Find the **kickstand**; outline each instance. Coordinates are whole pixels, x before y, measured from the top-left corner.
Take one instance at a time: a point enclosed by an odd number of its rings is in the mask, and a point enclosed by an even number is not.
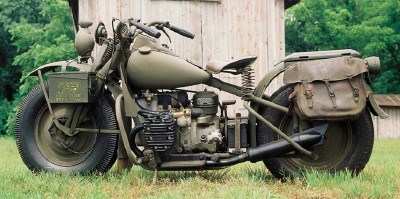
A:
[[[155,168],[154,173],[154,175],[152,181],[152,185],[155,185],[157,182],[158,171],[157,168]]]

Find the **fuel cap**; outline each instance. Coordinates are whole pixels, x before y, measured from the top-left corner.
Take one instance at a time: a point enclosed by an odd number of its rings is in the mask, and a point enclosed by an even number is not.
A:
[[[151,51],[153,49],[147,46],[142,46],[144,47],[141,47],[137,50],[142,54],[149,54]]]

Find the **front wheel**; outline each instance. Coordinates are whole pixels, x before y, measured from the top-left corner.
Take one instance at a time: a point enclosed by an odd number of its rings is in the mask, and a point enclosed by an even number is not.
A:
[[[264,164],[275,177],[281,179],[298,175],[301,171],[313,169],[316,170],[325,170],[332,172],[347,170],[356,175],[365,167],[371,155],[373,146],[374,138],[373,125],[369,111],[364,110],[356,120],[346,121],[330,122],[324,137],[324,142],[322,146],[316,147],[310,150],[315,153],[320,157],[317,161],[305,156],[291,157],[269,158],[264,160]],[[258,110],[262,116],[288,135],[293,135],[293,117],[275,109],[270,107],[262,107]],[[275,133],[262,122],[258,122],[257,133],[258,145],[280,139]],[[271,101],[277,104],[287,107],[289,106],[289,96],[293,91],[293,87],[288,85],[281,88],[271,96]],[[313,127],[313,123],[309,121],[301,121],[300,123],[304,130]]]
[[[73,136],[67,136],[55,127],[42,90],[40,86],[36,86],[27,96],[23,101],[17,115],[15,129],[15,134],[18,150],[23,161],[30,170],[36,171],[75,172],[81,173],[104,172],[110,169],[116,159],[117,139],[119,137],[115,134],[105,134],[86,132],[79,132]],[[106,93],[103,102],[97,100],[92,106],[88,113],[82,121],[77,127],[95,129],[99,128],[106,129],[116,129],[116,122],[114,112],[112,108],[113,101],[110,95]],[[52,109],[56,119],[64,125],[72,115],[76,105],[72,104],[52,104]],[[46,85],[46,92],[48,92],[48,85]]]

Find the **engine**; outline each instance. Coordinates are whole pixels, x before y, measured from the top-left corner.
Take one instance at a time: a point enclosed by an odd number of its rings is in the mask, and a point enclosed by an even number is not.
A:
[[[144,146],[158,152],[179,153],[196,153],[205,152],[214,153],[223,147],[223,134],[220,122],[220,117],[217,116],[219,100],[217,94],[208,91],[198,92],[194,95],[190,103],[187,92],[182,91],[177,92],[145,93],[142,98],[137,100],[141,114],[140,119],[144,126],[143,138]]]
[[[158,113],[150,113],[146,118],[144,124],[144,137],[147,144],[149,148],[159,152],[169,151],[173,146],[175,142],[176,138],[176,122],[174,121],[173,114],[169,112],[160,112]]]

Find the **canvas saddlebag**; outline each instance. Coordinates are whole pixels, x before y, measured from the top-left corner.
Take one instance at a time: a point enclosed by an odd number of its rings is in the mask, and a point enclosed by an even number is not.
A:
[[[364,82],[363,73],[367,72],[365,61],[362,59],[349,56],[344,56],[335,58],[306,61],[297,62],[289,65],[285,71],[283,80],[285,84],[294,84],[294,91],[289,97],[292,103],[292,106],[297,115],[302,119],[313,120],[323,120],[332,121],[354,119],[362,112],[366,105],[366,101],[368,96],[364,89]]]

